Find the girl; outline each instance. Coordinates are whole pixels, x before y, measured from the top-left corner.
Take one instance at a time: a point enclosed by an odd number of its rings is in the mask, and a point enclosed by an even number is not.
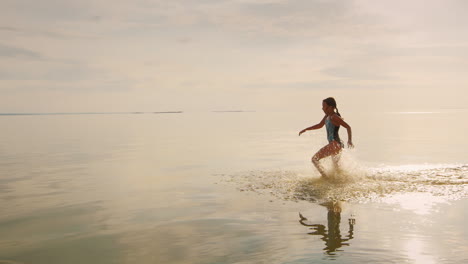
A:
[[[327,137],[329,144],[320,149],[312,158],[312,162],[323,177],[327,177],[322,167],[319,162],[323,158],[327,157],[332,156],[335,167],[338,168],[339,155],[341,151],[344,146],[339,137],[338,131],[341,125],[347,129],[348,139],[348,147],[353,148],[352,138],[352,134],[351,127],[342,119],[337,107],[336,101],[332,96],[323,100],[322,105],[322,109],[325,114],[324,118],[320,122],[320,123],[310,127],[306,128],[299,132],[299,136],[303,133],[308,130],[313,130],[321,128],[325,125],[327,132]]]

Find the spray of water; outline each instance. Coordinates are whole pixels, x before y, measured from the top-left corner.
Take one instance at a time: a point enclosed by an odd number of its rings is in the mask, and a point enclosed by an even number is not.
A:
[[[289,170],[254,171],[242,172],[230,175],[225,180],[236,184],[239,190],[274,196],[279,199],[297,201],[302,200],[320,203],[332,200],[355,202],[363,202],[374,201],[397,194],[408,193],[425,193],[451,200],[468,197],[468,165],[462,164],[413,165],[368,167],[362,166],[350,155],[343,155],[338,172],[333,167],[330,161],[324,160],[324,164],[329,177],[325,179],[320,177],[315,171],[305,172]]]

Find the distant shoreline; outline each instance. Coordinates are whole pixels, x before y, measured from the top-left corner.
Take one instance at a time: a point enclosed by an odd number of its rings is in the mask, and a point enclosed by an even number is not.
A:
[[[42,115],[111,115],[138,114],[179,114],[184,112],[182,111],[165,111],[161,112],[78,112],[74,113],[72,112],[66,113],[68,112],[60,113],[0,113],[0,116],[21,116]]]
[[[163,111],[143,112],[135,111],[133,112],[68,112],[46,113],[0,113],[0,116],[34,116],[55,115],[119,115],[142,114],[181,114],[185,111]],[[213,113],[246,113],[257,112],[250,110],[216,110],[212,111],[206,111]]]
[[[211,112],[220,113],[232,113],[247,112],[256,112],[254,111],[238,110],[221,110],[219,111],[213,111]]]

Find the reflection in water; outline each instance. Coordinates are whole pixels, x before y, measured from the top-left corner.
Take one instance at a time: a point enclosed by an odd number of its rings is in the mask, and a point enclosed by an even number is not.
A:
[[[326,246],[323,250],[329,255],[335,255],[334,251],[335,252],[343,250],[338,250],[343,246],[349,246],[350,244],[346,242],[353,239],[355,219],[353,218],[348,219],[349,226],[348,235],[344,238],[342,238],[340,230],[341,214],[342,208],[340,202],[328,202],[320,204],[328,209],[327,217],[328,223],[328,231],[325,226],[321,224],[312,224],[306,223],[307,219],[299,213],[300,218],[301,218],[299,222],[303,225],[308,227],[314,231],[307,234],[313,235],[317,235],[322,236],[322,240],[324,241]]]

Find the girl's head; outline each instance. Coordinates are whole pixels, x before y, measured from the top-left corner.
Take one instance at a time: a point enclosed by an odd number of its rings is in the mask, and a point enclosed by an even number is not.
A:
[[[322,108],[325,113],[326,114],[330,114],[334,113],[335,108],[336,109],[336,113],[340,116],[341,116],[338,110],[336,102],[334,98],[333,97],[329,97],[325,99],[324,99],[322,103]]]

